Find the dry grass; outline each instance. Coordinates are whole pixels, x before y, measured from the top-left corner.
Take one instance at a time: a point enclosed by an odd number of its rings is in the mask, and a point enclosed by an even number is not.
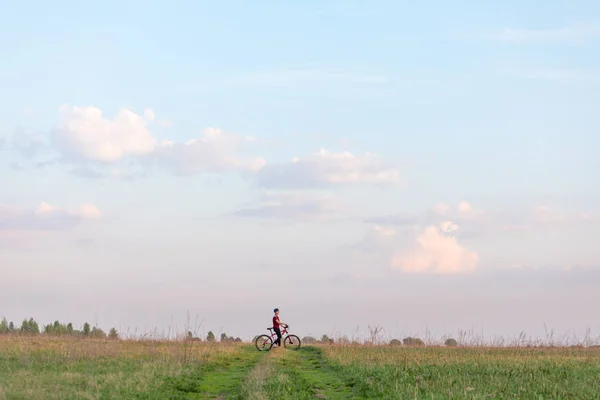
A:
[[[160,340],[120,340],[79,338],[73,337],[56,337],[38,336],[32,337],[13,335],[0,336],[0,353],[11,355],[26,357],[33,355],[47,356],[53,359],[59,358],[65,361],[100,358],[120,358],[124,359],[146,357],[161,360],[185,360],[186,354],[190,361],[199,361],[213,354],[223,354],[235,352],[240,345],[236,343],[225,343],[225,344]]]
[[[378,364],[378,365],[407,363],[416,364],[438,365],[468,363],[483,361],[487,363],[512,363],[525,360],[529,362],[536,361],[590,361],[600,363],[600,348],[564,347],[467,347],[449,348],[436,346],[432,347],[410,347],[404,346],[400,347],[383,345],[379,346],[347,345],[319,345],[330,360],[344,365],[351,364]]]
[[[192,367],[201,365],[212,360],[232,357],[240,349],[238,344],[222,344],[174,341],[152,341],[89,339],[66,337],[59,338],[39,336],[31,337],[8,335],[0,337],[0,399],[9,397],[34,399],[43,398],[61,398],[65,396],[81,398],[97,398],[102,393],[118,397],[128,393],[143,393],[154,387],[159,387],[165,377],[177,375]]]

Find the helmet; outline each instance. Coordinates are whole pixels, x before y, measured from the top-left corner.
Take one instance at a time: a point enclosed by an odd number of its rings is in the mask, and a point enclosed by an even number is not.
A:
[[[280,310],[278,308],[277,309],[276,307],[273,311],[274,313]]]

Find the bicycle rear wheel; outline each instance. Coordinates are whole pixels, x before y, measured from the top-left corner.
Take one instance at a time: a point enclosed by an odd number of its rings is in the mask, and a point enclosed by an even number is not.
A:
[[[297,350],[301,345],[301,341],[299,337],[295,335],[288,335],[284,340],[284,345],[286,349]]]
[[[255,343],[257,350],[262,351],[270,351],[273,345],[273,341],[270,336],[266,335],[261,335],[256,338]]]

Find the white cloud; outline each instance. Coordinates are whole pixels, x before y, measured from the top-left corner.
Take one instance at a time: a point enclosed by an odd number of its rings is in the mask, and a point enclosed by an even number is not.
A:
[[[401,182],[399,171],[396,166],[385,163],[376,155],[368,153],[361,156],[347,152],[333,153],[322,150],[302,158],[295,157],[290,163],[265,166],[257,176],[259,186],[278,188],[313,187],[341,184],[361,183],[374,184],[397,184]]]
[[[118,161],[128,156],[138,156],[151,153],[155,148],[157,141],[146,127],[147,120],[134,112],[123,108],[112,121],[104,117],[100,109],[93,107],[69,107],[65,106],[60,108],[63,115],[63,121],[57,128],[52,131],[52,142],[61,153],[74,158],[109,163]],[[147,114],[153,115],[150,109]]]
[[[335,199],[325,196],[310,196],[305,194],[293,193],[266,193],[259,200],[245,208],[239,210],[234,213],[235,216],[244,217],[272,218],[279,219],[321,219],[339,210],[339,204]]]
[[[49,204],[45,202],[42,202],[35,211],[35,215],[39,217],[49,217],[58,215],[62,215],[78,217],[83,218],[81,219],[97,218],[101,216],[100,212],[96,206],[92,204],[84,204],[80,206],[73,208],[58,208]]]
[[[516,209],[508,211],[486,210],[476,207],[466,201],[462,201],[453,206],[445,203],[437,203],[429,211],[417,216],[397,214],[369,218],[364,222],[390,226],[405,226],[410,225],[417,226],[447,224],[448,220],[460,226],[461,237],[492,235],[500,231],[543,231],[560,229],[577,224],[584,224],[599,220],[600,216],[583,212],[570,212],[562,211],[546,205],[539,205],[526,211]]]
[[[502,30],[496,35],[496,39],[507,42],[522,43],[580,43],[586,40],[600,36],[600,26],[583,23],[578,23],[558,28],[548,29],[528,29],[507,27]]]
[[[372,255],[381,258],[389,259],[395,250],[399,245],[397,237],[399,233],[395,229],[388,226],[382,226],[375,224],[371,228],[359,242],[349,247],[359,252]]]
[[[198,137],[182,142],[157,139],[149,129],[148,124],[153,123],[161,125],[152,109],[145,109],[142,116],[124,108],[112,119],[105,117],[100,109],[93,107],[61,107],[62,121],[51,133],[52,144],[63,156],[63,162],[74,164],[83,164],[83,168],[75,169],[72,173],[85,178],[99,178],[105,176],[111,176],[129,180],[145,175],[144,171],[139,171],[145,166],[154,166],[172,171],[181,175],[232,170],[257,172],[265,165],[265,160],[261,158],[244,159],[237,156],[238,149],[255,139],[243,137],[214,128],[208,128]],[[111,173],[95,170],[86,165],[88,161],[106,164],[116,164]],[[117,164],[125,160],[128,164],[127,168]]]
[[[412,248],[400,252],[393,257],[391,261],[392,267],[408,273],[424,273],[447,274],[465,273],[474,271],[477,267],[479,261],[479,257],[477,253],[465,248],[458,243],[456,238],[442,234],[450,227],[454,229],[459,229],[456,225],[449,221],[439,227],[435,226],[429,226],[419,232],[415,243]]]
[[[225,170],[241,170],[258,171],[266,164],[265,160],[261,158],[254,158],[246,160],[237,157],[236,152],[242,145],[253,140],[228,133],[216,128],[207,128],[199,138],[191,139],[183,143],[168,141],[161,142],[145,160],[145,162],[154,165],[165,167],[172,170],[181,175],[188,175],[203,172],[215,172]]]
[[[443,215],[449,211],[450,210],[450,206],[444,203],[437,203],[433,208],[434,213],[441,215]]]
[[[156,116],[155,112],[151,109],[148,108],[144,110],[144,114],[145,118],[149,121],[154,121],[156,117]]]
[[[447,233],[458,232],[460,228],[459,227],[457,224],[451,221],[444,221],[440,226],[441,230],[443,233]]]
[[[0,204],[0,239],[13,238],[23,238],[35,233],[53,231],[62,231],[71,229],[79,225],[86,220],[101,218],[102,214],[98,208],[92,204],[84,204],[74,207],[58,207],[42,201],[35,209],[13,207]]]

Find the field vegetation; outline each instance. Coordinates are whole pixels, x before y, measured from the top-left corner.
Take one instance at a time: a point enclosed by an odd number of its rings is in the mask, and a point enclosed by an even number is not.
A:
[[[543,343],[536,341],[503,341],[501,345],[465,343],[465,337],[441,339],[435,342],[412,337],[385,341],[377,337],[370,337],[360,342],[343,338],[332,339],[324,335],[317,340],[305,337],[307,343],[298,351],[275,348],[268,352],[259,352],[252,344],[223,334],[215,335],[211,332],[202,338],[189,332],[176,339],[122,338],[116,330],[102,335],[89,326],[78,330],[58,322],[37,331],[28,319],[25,325],[0,335],[0,399],[340,399],[600,399],[600,347],[588,339],[579,343]]]

